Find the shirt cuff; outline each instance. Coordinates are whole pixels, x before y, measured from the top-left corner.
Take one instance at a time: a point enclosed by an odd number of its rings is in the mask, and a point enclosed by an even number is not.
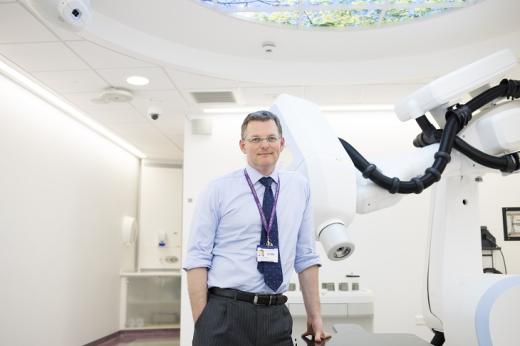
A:
[[[197,258],[190,257],[186,259],[183,264],[182,269],[186,271],[196,268],[206,268],[210,269],[211,267],[211,259],[206,259],[198,257],[199,258]]]
[[[310,267],[316,265],[321,268],[321,263],[320,259],[318,255],[314,256],[310,256],[303,259],[298,260],[295,264],[295,270],[298,274]]]

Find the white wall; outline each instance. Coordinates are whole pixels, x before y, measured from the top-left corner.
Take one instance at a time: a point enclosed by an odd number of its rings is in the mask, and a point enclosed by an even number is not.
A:
[[[395,206],[369,214],[356,216],[349,229],[356,244],[356,252],[347,260],[339,262],[330,262],[322,252],[321,281],[344,281],[345,275],[351,272],[361,275],[361,286],[373,290],[375,301],[374,332],[388,332],[412,333],[429,340],[432,333],[424,326],[416,324],[416,316],[422,314],[422,295],[424,273],[426,233],[429,222],[431,188],[418,195],[407,195]],[[188,237],[193,208],[198,193],[210,179],[242,166],[244,162],[242,155],[238,148],[239,132],[242,116],[217,117],[213,122],[213,134],[209,136],[191,135],[189,122],[185,131],[184,220],[184,242]],[[413,120],[402,124],[392,112],[362,112],[345,114],[327,114],[327,118],[340,136],[356,147],[368,160],[377,164],[394,156],[403,155],[415,150],[410,143],[420,130]],[[499,175],[485,176],[482,187],[483,221],[501,239],[501,206],[520,206],[517,192],[520,185],[520,175],[501,179]],[[183,279],[182,323],[181,334],[182,345],[189,345],[193,329],[185,284]],[[507,242],[504,250],[508,263],[509,272],[520,273],[520,242]],[[413,164],[408,159],[401,159],[401,165]],[[382,165],[384,172],[391,172]],[[193,197],[193,203],[186,202]]]
[[[0,287],[0,344],[20,346],[62,346],[81,345],[119,330],[119,274],[122,252],[120,228],[123,215],[136,216],[139,160],[0,75],[0,213],[0,270],[2,277]]]
[[[510,274],[520,274],[520,241],[504,241],[504,236],[502,218],[502,207],[520,207],[520,174],[515,174],[503,177],[497,174],[483,176],[484,180],[480,187],[481,225],[486,225],[491,232],[497,239],[498,246],[502,247],[507,266],[507,272]],[[494,258],[495,268],[503,272],[503,260],[498,252],[494,252]],[[485,262],[489,267],[489,260]]]

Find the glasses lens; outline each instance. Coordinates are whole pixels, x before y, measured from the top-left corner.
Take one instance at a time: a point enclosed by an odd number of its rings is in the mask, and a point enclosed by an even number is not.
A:
[[[279,139],[279,137],[275,136],[269,136],[264,138],[260,137],[252,137],[248,139],[247,139],[250,143],[257,144],[258,144],[264,141],[264,140],[269,143],[274,143],[278,141]]]

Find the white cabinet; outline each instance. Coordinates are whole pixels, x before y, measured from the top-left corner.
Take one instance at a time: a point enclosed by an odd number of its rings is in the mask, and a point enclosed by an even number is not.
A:
[[[157,273],[149,272],[147,273],[131,273],[121,274],[121,310],[120,329],[126,329],[173,328],[179,328],[180,320],[180,273]]]
[[[322,291],[320,295],[321,309],[321,313],[325,330],[332,331],[332,326],[338,324],[353,323],[361,326],[368,331],[373,331],[373,314],[374,310],[373,301],[373,293],[369,290],[358,290],[356,291],[342,291],[330,292]],[[287,303],[293,319],[293,335],[302,334],[306,328],[306,312],[301,291],[293,291],[285,293],[289,299]]]
[[[121,272],[120,329],[180,328],[180,302],[181,280],[180,269],[182,222],[182,169],[180,165],[143,161],[141,168],[137,247],[137,272]],[[122,265],[123,270],[136,270],[127,265]]]

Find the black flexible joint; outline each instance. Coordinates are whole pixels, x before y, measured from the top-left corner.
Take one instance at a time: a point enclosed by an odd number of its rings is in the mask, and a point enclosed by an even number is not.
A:
[[[340,137],[339,140],[353,162],[356,168],[362,173],[363,177],[370,179],[379,186],[386,189],[392,194],[397,193],[405,194],[414,193],[418,194],[436,182],[440,180],[441,175],[451,158],[450,154],[458,128],[458,120],[454,117],[450,117],[447,123],[440,142],[439,150],[435,155],[435,160],[431,168],[426,169],[425,174],[419,177],[415,177],[408,181],[402,181],[396,177],[390,178],[377,169],[376,165],[369,162],[353,147],[347,142]]]
[[[449,107],[446,113],[446,120],[453,117],[456,118],[459,126],[457,133],[461,130],[468,124],[472,117],[472,110],[466,105],[456,104],[456,105]]]
[[[440,136],[442,132],[438,133],[438,131],[429,121],[425,115],[422,116],[417,118],[416,117],[416,121],[422,130],[416,137],[413,141],[413,145],[419,148],[428,146],[434,143],[438,143],[440,140]]]
[[[474,161],[486,167],[499,170],[506,173],[511,173],[520,169],[520,162],[518,153],[509,154],[498,157],[487,154],[475,148],[457,136],[455,136],[453,148],[454,148]],[[520,96],[520,81],[509,80],[503,79],[500,84],[482,93],[468,103],[475,102],[476,99],[478,104],[484,104],[491,101],[491,97],[516,97]],[[416,120],[423,132],[416,137],[413,144],[417,147],[423,147],[435,143],[439,143],[442,136],[443,130],[437,129],[424,115],[416,119]],[[418,140],[420,137],[420,143]],[[421,145],[416,145],[418,143]]]
[[[516,80],[512,80],[504,79],[499,84],[505,86],[506,90],[505,91],[504,97],[512,99],[519,98],[520,98],[520,81]]]
[[[455,139],[454,148],[474,161],[486,167],[499,170],[506,173],[512,173],[520,168],[518,153],[514,153],[505,155],[499,157],[490,155],[483,152],[475,148],[457,136]]]
[[[512,99],[520,97],[520,81],[514,80],[503,79],[498,85],[487,90],[483,92],[471,100],[466,103],[466,104],[471,110],[473,112],[490,102],[498,98],[503,97],[511,98]]]
[[[520,81],[509,80],[503,79],[499,85],[485,91],[463,105],[458,104],[449,108],[446,114],[446,123],[443,130],[436,129],[424,115],[416,119],[423,132],[414,139],[414,146],[422,147],[439,142],[439,150],[435,153],[433,165],[425,170],[425,174],[407,181],[402,181],[396,177],[390,178],[379,171],[376,165],[369,162],[353,147],[340,137],[339,140],[356,167],[364,177],[369,179],[379,186],[386,189],[391,193],[419,193],[441,179],[441,175],[451,159],[451,150],[455,148],[473,160],[485,166],[499,169],[505,172],[512,172],[520,169],[520,159],[518,153],[509,154],[501,157],[496,157],[483,153],[457,137],[457,133],[468,124],[472,117],[472,113],[481,107],[499,97],[520,98]]]

